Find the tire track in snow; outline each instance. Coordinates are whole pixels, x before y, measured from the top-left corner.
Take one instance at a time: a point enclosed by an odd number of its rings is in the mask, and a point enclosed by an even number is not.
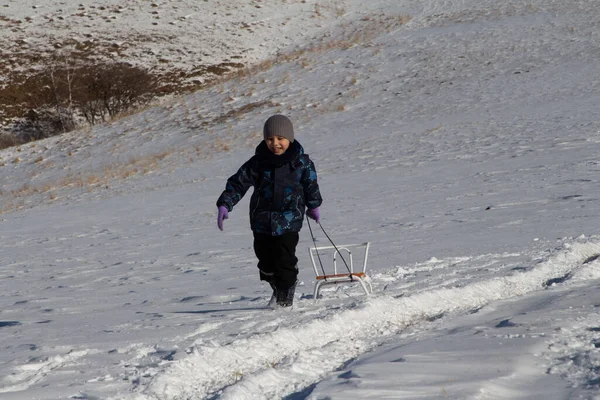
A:
[[[202,347],[187,358],[174,362],[164,371],[158,374],[144,392],[135,395],[135,399],[193,399],[213,396],[222,399],[236,399],[245,398],[262,399],[279,398],[298,391],[316,382],[349,360],[377,346],[382,337],[400,332],[408,327],[449,313],[464,312],[482,307],[491,302],[520,296],[543,289],[545,283],[552,279],[577,271],[578,280],[598,278],[598,274],[591,271],[597,267],[597,263],[583,263],[600,252],[600,238],[577,240],[529,271],[516,273],[510,276],[492,278],[457,288],[442,288],[403,297],[373,296],[356,308],[336,312],[328,309],[322,317],[300,325],[282,327],[273,332],[255,335],[249,338],[235,341],[227,346]]]

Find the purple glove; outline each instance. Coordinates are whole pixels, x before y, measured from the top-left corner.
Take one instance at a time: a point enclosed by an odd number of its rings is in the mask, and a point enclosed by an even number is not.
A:
[[[314,220],[318,223],[320,223],[320,214],[319,207],[312,209],[308,209],[306,213],[308,217]]]
[[[228,219],[228,211],[226,207],[224,206],[219,206],[218,209],[218,222],[217,220],[218,227],[222,232],[223,230],[223,221],[224,219]]]

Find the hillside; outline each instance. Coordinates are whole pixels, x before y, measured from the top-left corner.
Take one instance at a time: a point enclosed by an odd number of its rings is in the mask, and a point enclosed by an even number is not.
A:
[[[597,22],[600,12],[593,1],[415,1],[329,2],[256,0],[228,10],[225,2],[208,1],[223,26],[252,12],[286,19],[287,42],[279,22],[260,40],[242,28],[239,50],[267,43],[246,59],[248,65],[241,71],[191,94],[167,100],[106,124],[0,151],[0,254],[0,397],[8,399],[360,399],[364,398],[429,399],[597,399],[600,386],[600,309],[598,145],[600,141],[600,90]],[[371,242],[367,271],[375,293],[366,298],[355,285],[329,287],[317,302],[312,297],[315,278],[307,249],[313,242],[305,225],[298,248],[300,279],[294,311],[264,310],[271,289],[259,281],[248,222],[248,194],[230,214],[223,233],[217,229],[215,203],[227,180],[252,154],[262,138],[262,123],[275,112],[291,117],[297,137],[316,164],[323,198],[322,225],[337,244]],[[181,15],[210,15],[191,11],[198,2],[130,2],[121,2],[124,28],[139,12],[178,5]],[[87,9],[116,6],[108,1],[82,2]],[[27,10],[54,16],[59,11],[49,6]],[[330,244],[319,228],[313,225],[318,245]],[[318,17],[295,18],[302,9]],[[224,39],[220,32],[212,30],[214,43]],[[180,23],[196,25],[190,17]]]

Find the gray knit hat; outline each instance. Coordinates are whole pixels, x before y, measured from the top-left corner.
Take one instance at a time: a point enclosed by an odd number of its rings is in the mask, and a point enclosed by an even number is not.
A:
[[[277,114],[272,116],[268,118],[264,125],[263,133],[265,141],[268,137],[279,136],[286,138],[291,142],[294,142],[294,134],[292,122],[286,116]]]

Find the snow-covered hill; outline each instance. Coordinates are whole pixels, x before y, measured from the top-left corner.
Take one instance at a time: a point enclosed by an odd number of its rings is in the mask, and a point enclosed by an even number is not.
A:
[[[76,63],[78,59],[115,60],[129,62],[155,70],[182,71],[189,73],[202,66],[219,65],[225,63],[250,63],[260,61],[291,45],[311,39],[333,20],[345,20],[346,7],[333,1],[301,1],[249,0],[233,2],[212,0],[197,1],[191,0],[129,0],[125,1],[103,0],[81,0],[74,2],[51,0],[42,2],[31,0],[6,0],[0,8],[0,24],[4,32],[0,37],[0,43],[9,63],[1,65],[6,72],[28,71],[43,67],[58,54],[66,57],[74,51],[78,56],[69,61]]]
[[[263,39],[268,49],[282,48],[278,58],[204,90],[104,125],[0,152],[0,253],[0,397],[8,399],[353,399],[371,398],[540,399],[600,398],[600,260],[598,165],[600,134],[597,9],[594,1],[373,1],[365,6],[356,1],[330,3],[314,25],[293,17],[285,23],[290,32],[304,32],[282,42],[275,31]],[[217,230],[215,201],[229,176],[254,153],[265,118],[281,111],[295,122],[296,136],[316,163],[323,198],[322,225],[337,244],[372,242],[367,269],[375,293],[367,299],[356,286],[327,287],[319,301],[312,300],[314,277],[307,249],[313,243],[305,226],[299,247],[301,283],[293,312],[264,310],[271,292],[258,279],[247,216],[248,197],[233,210],[223,232]],[[287,1],[240,2],[239,11],[254,6],[283,18],[295,8],[318,11],[328,4]],[[184,1],[155,3],[161,7],[177,3],[186,14]],[[241,16],[221,7],[216,15]],[[329,244],[317,227],[317,244]],[[249,46],[262,42],[243,35]],[[216,9],[229,3],[207,2]],[[261,61],[270,51],[255,56]]]

